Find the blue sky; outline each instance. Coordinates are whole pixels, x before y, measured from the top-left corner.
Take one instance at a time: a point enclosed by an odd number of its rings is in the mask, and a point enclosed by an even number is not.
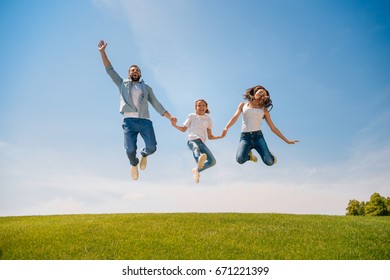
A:
[[[36,1],[1,1],[0,27],[2,72],[0,80],[0,216],[86,213],[181,212],[240,212],[344,215],[349,199],[368,200],[372,193],[378,192],[383,196],[390,196],[390,78],[390,5],[388,1],[250,0],[239,1],[197,0],[146,0]],[[269,130],[264,122],[263,129],[268,146],[278,158],[277,166],[268,167],[260,162],[241,165],[235,162],[241,120],[232,128],[224,139],[206,142],[218,161],[216,166],[202,173],[199,184],[194,184],[191,171],[195,163],[186,145],[187,135],[173,128],[168,120],[160,116],[151,108],[151,115],[157,136],[158,151],[149,158],[147,170],[141,171],[139,181],[131,181],[128,161],[124,152],[118,91],[104,70],[97,47],[100,38],[108,41],[107,54],[118,73],[126,78],[129,65],[140,65],[145,82],[150,85],[163,105],[182,124],[189,113],[194,112],[194,101],[200,98],[207,100],[214,124],[213,134],[218,135],[234,113],[245,89],[257,84],[265,86],[270,92],[274,105],[271,116],[275,124],[287,138],[301,140],[297,145],[287,145]]]

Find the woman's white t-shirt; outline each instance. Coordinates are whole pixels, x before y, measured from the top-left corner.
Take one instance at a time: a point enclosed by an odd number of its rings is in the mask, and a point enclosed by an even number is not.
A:
[[[244,132],[250,132],[257,131],[261,130],[261,123],[264,116],[264,110],[261,108],[250,108],[247,103],[245,103],[242,109],[242,115],[243,113],[241,131]]]

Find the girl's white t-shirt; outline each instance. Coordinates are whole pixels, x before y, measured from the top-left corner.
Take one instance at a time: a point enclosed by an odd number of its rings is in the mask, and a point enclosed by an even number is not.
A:
[[[247,103],[245,103],[242,110],[243,117],[242,118],[242,124],[241,131],[244,132],[250,132],[257,131],[261,130],[261,123],[264,116],[264,110],[261,108],[250,108]]]
[[[189,114],[183,125],[189,129],[188,139],[190,140],[201,139],[204,144],[206,141],[207,133],[207,129],[212,129],[212,121],[208,114],[202,115],[197,115],[196,113],[193,113]]]

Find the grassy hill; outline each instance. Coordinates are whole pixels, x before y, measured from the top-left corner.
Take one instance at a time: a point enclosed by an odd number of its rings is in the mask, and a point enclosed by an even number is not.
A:
[[[0,217],[0,259],[13,260],[47,260],[51,259],[68,260],[194,260],[246,260],[257,259],[280,260],[390,260],[390,217],[364,217],[309,215],[271,214],[207,213],[168,213],[166,214],[123,214],[77,215],[10,217]]]

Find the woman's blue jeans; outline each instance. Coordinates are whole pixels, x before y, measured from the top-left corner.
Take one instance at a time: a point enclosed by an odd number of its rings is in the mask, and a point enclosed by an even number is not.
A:
[[[203,153],[207,155],[207,160],[202,168],[198,170],[200,172],[213,166],[216,164],[216,160],[211,152],[205,144],[200,139],[197,139],[193,140],[189,140],[187,143],[189,149],[193,152],[193,156],[197,164],[201,154],[203,154]]]
[[[236,159],[239,164],[242,164],[249,160],[249,152],[254,148],[259,154],[264,163],[269,166],[273,165],[275,161],[274,156],[270,152],[267,145],[263,135],[262,131],[258,131],[250,132],[242,132],[241,134],[240,141],[236,156]]]
[[[126,152],[132,166],[136,166],[139,162],[139,160],[136,156],[137,148],[137,139],[139,133],[143,139],[145,143],[145,147],[140,151],[141,155],[145,157],[150,155],[154,153],[157,148],[157,144],[152,122],[148,119],[136,118],[124,118],[122,127],[124,132],[124,145]]]

